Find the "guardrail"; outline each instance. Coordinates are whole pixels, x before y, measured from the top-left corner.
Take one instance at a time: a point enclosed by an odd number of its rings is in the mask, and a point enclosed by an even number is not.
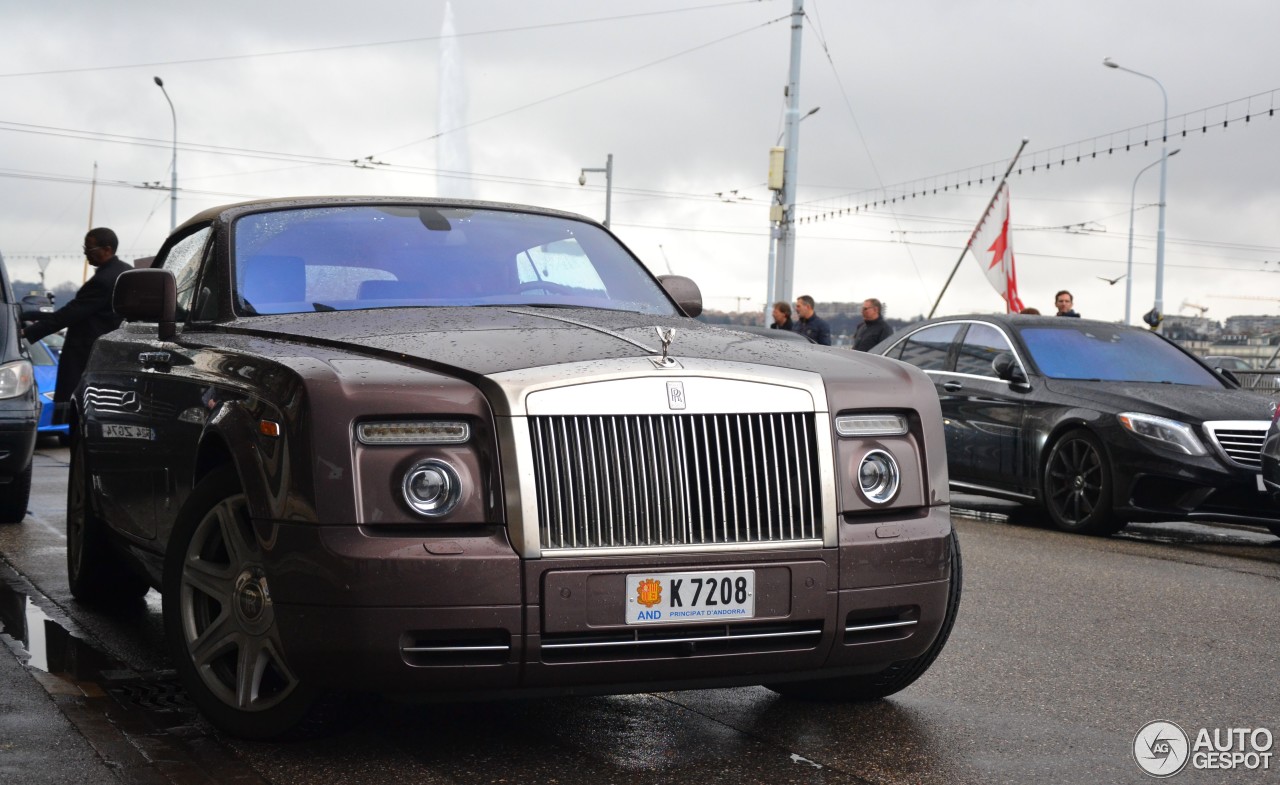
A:
[[[1239,382],[1243,389],[1256,390],[1269,393],[1280,390],[1280,370],[1263,370],[1259,371],[1253,370],[1248,371],[1238,370],[1232,372]]]

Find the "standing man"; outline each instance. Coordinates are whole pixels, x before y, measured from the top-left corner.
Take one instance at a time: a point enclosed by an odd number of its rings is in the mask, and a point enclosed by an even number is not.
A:
[[[882,316],[883,305],[877,298],[871,298],[864,301],[861,307],[863,321],[855,330],[852,349],[856,351],[868,351],[893,333],[893,329]]]
[[[791,316],[792,310],[790,305],[785,301],[779,301],[774,304],[772,312],[773,323],[769,325],[770,329],[777,329],[789,331],[794,331],[794,326]]]
[[[1060,290],[1055,296],[1055,303],[1057,310],[1056,315],[1062,317],[1073,317],[1080,318],[1079,314],[1073,310],[1073,296],[1068,290]]]
[[[96,269],[93,275],[77,292],[73,299],[53,313],[44,314],[23,329],[23,336],[31,342],[65,328],[67,333],[59,360],[54,398],[54,422],[66,422],[68,403],[87,365],[91,350],[98,337],[117,328],[122,320],[112,309],[112,296],[115,283],[120,274],[132,268],[116,256],[118,242],[116,234],[108,228],[94,228],[85,235],[83,251],[89,264]]]
[[[796,298],[795,312],[798,317],[793,330],[807,337],[816,343],[827,346],[831,345],[830,329],[826,322],[815,314],[814,301],[810,295],[802,295]]]

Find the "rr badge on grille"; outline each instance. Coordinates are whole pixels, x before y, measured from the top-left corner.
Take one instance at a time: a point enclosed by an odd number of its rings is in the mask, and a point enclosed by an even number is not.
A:
[[[683,382],[677,381],[668,381],[666,384],[669,408],[673,410],[683,410],[687,407]]]
[[[637,599],[640,604],[646,607],[652,607],[658,604],[662,601],[662,585],[661,581],[650,579],[646,579],[641,581],[637,587]]]

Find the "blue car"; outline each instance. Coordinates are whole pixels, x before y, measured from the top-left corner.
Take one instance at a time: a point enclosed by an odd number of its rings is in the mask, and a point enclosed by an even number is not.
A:
[[[29,345],[41,407],[37,430],[38,434],[54,434],[64,443],[68,438],[69,426],[65,424],[53,424],[53,400],[60,353],[63,341],[63,334],[55,333]]]

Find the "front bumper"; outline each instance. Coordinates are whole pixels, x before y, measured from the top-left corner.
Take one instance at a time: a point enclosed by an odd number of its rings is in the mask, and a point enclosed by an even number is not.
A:
[[[7,480],[22,473],[30,465],[37,438],[37,421],[32,412],[0,412],[0,479]]]
[[[1125,519],[1136,521],[1180,519],[1231,521],[1266,525],[1280,521],[1280,503],[1266,491],[1259,471],[1225,463],[1219,455],[1165,457],[1148,450],[1113,450],[1110,456],[1115,478],[1114,501],[1116,508]]]
[[[274,608],[289,664],[304,678],[332,688],[444,697],[474,697],[479,693],[608,693],[753,684],[874,671],[923,653],[935,639],[945,620],[951,565],[949,506],[918,509],[891,519],[844,519],[838,548],[633,556],[605,556],[520,560],[497,527],[480,537],[414,537],[351,526],[317,526],[276,522],[258,524]],[[628,572],[752,569],[756,571],[756,618],[728,623],[626,625],[623,588]]]

